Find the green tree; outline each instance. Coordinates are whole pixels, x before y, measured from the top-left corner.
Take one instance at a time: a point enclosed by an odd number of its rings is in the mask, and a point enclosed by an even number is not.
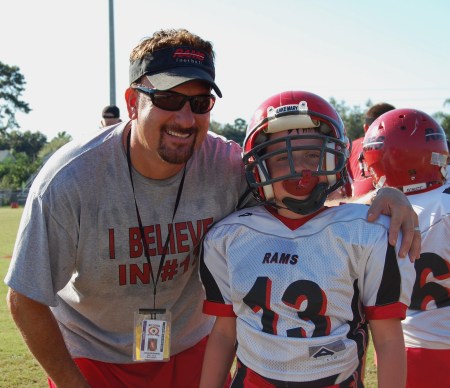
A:
[[[0,163],[0,188],[6,188],[16,190],[21,189],[24,184],[31,175],[39,168],[40,162],[37,160],[33,161],[26,153],[18,153],[8,158]]]
[[[0,135],[5,134],[7,130],[18,126],[15,118],[15,114],[17,111],[21,111],[28,114],[31,110],[27,104],[19,98],[24,90],[24,85],[26,84],[24,76],[20,73],[20,69],[16,66],[10,66],[5,64],[0,61]]]
[[[441,111],[440,111],[433,114],[433,118],[441,125],[444,130],[446,134],[447,139],[450,140],[450,114],[446,114],[445,112]],[[450,99],[446,99],[444,103],[444,107],[448,105],[450,106]]]
[[[0,150],[8,150],[10,149],[9,145],[9,141],[6,135],[7,134],[1,134],[0,132]]]
[[[359,106],[350,107],[346,105],[345,101],[338,102],[335,98],[331,97],[329,101],[330,103],[336,110],[342,119],[348,136],[352,140],[359,138],[364,136],[364,131],[363,127],[364,121],[364,115],[365,109],[373,104],[370,99],[366,103],[366,107],[364,110]]]
[[[67,132],[63,131],[58,133],[56,137],[51,140],[50,142],[45,144],[42,148],[38,154],[39,158],[43,159],[52,154],[61,147],[67,143],[72,140],[72,138]]]
[[[22,133],[18,131],[13,131],[6,136],[9,140],[9,146],[13,153],[25,153],[33,162],[38,158],[38,154],[41,149],[47,141],[46,136],[40,132],[33,133],[29,131]]]
[[[223,125],[219,123],[212,120],[210,126],[210,130],[230,140],[233,140],[242,146],[245,138],[247,124],[245,120],[241,118],[236,118],[233,124],[227,124]]]

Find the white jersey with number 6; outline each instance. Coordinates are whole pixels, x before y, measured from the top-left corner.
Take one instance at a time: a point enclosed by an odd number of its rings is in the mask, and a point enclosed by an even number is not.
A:
[[[421,258],[415,262],[416,273],[416,280],[413,291],[410,308],[407,312],[407,317],[402,323],[406,347],[418,347],[432,349],[450,349],[450,216],[450,185],[448,184],[431,191],[407,196],[418,215],[422,239],[422,249]]]

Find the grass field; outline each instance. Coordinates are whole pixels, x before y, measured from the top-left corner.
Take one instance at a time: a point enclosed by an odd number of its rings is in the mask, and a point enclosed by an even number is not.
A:
[[[23,208],[15,209],[0,207],[0,325],[1,329],[0,334],[0,387],[11,388],[19,387],[30,388],[47,387],[46,375],[28,350],[11,318],[7,309],[5,301],[7,289],[3,281],[8,268],[19,223]],[[366,364],[365,383],[366,388],[376,388],[376,372],[373,361],[373,350],[370,345]]]
[[[5,299],[6,297],[7,288],[3,281],[8,268],[19,223],[23,208],[15,209],[0,207],[0,325],[1,329],[0,340],[0,387],[14,388],[16,387],[25,388],[44,387],[48,386],[45,374],[26,347],[21,337],[8,312]]]

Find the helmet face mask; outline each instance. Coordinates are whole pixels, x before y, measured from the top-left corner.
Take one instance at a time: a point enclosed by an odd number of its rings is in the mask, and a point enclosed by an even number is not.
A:
[[[444,131],[436,121],[424,112],[412,109],[395,109],[383,114],[373,122],[367,131],[363,144],[363,159],[377,187],[389,186],[398,188],[405,193],[418,192],[441,185],[445,182],[447,158],[449,154]]]
[[[340,151],[346,146],[336,139],[331,139],[325,136],[317,134],[299,134],[282,137],[264,142],[255,146],[244,157],[244,162],[246,166],[246,173],[250,174],[249,179],[254,182],[255,187],[260,187],[280,181],[290,179],[299,179],[303,177],[303,173],[295,168],[294,160],[296,159],[295,155],[297,151],[303,151],[312,150],[320,152],[320,161],[314,170],[310,170],[313,177],[323,175],[330,176],[335,175],[342,171],[345,166],[346,160],[344,152]],[[284,175],[276,177],[271,176],[267,164],[268,160],[284,154],[289,161],[289,171]],[[319,140],[321,144],[315,145],[292,145],[297,140]],[[254,174],[257,168],[261,180],[257,183]],[[278,146],[276,150],[269,152],[266,150],[272,146]],[[332,159],[335,163],[326,163],[326,158]],[[328,165],[333,164],[333,166]]]
[[[296,196],[302,196],[302,191],[297,192],[294,188],[288,191],[293,197],[285,197],[282,202],[290,210],[300,214],[309,214],[319,209],[323,204],[328,194],[344,184],[347,177],[345,166],[349,155],[349,142],[346,136],[343,124],[338,114],[330,104],[320,97],[312,93],[300,92],[284,92],[271,97],[262,103],[253,116],[248,127],[244,147],[244,154],[243,158],[248,183],[258,200],[266,202],[274,199],[273,183],[282,182],[285,187],[303,186],[305,184],[310,187],[306,191],[309,196],[305,199],[297,199]],[[287,167],[283,174],[271,174],[271,170],[268,165],[270,160],[279,157],[285,157]],[[310,152],[314,153],[313,158],[316,162],[314,166],[298,168],[295,161],[299,159],[300,155]],[[319,183],[319,177],[326,177],[326,183],[323,182]]]

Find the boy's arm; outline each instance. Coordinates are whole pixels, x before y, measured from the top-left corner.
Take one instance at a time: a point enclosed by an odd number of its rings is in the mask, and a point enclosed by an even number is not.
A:
[[[200,384],[200,388],[222,388],[225,382],[233,361],[235,353],[236,331],[236,317],[217,317],[211,333],[208,340],[204,357]]]
[[[378,388],[398,388],[405,387],[406,381],[406,357],[403,333],[400,319],[387,319],[383,320],[373,320],[369,321],[375,349],[377,356],[377,364]]]

